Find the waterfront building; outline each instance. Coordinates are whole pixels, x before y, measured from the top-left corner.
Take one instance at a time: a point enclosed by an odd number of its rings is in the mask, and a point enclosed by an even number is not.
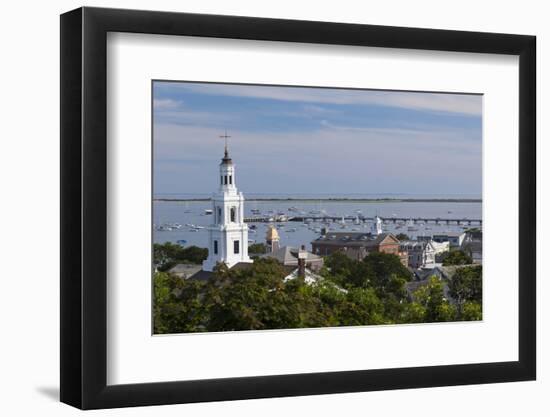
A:
[[[283,266],[294,268],[298,267],[299,263],[299,256],[302,255],[305,262],[305,266],[313,272],[317,272],[322,268],[324,261],[322,257],[305,250],[304,248],[300,249],[289,246],[284,246],[274,251],[260,256],[262,258],[272,258],[278,260]]]
[[[401,252],[407,252],[408,256],[408,267],[415,269],[435,266],[436,260],[436,250],[432,241],[416,241],[411,240],[407,241],[402,241],[400,245]]]
[[[462,244],[461,248],[464,252],[470,256],[475,264],[482,264],[482,231],[476,230],[471,232],[467,232],[464,240]]]
[[[235,171],[235,166],[228,153],[226,144],[224,155],[219,166],[219,187],[217,192],[212,195],[212,203],[213,223],[208,228],[208,235],[209,241],[208,248],[209,252],[208,257],[202,264],[203,271],[212,272],[217,263],[224,263],[230,268],[240,263],[253,263],[248,254],[248,228],[244,220],[244,195],[236,188]]]
[[[450,250],[450,242],[436,242],[432,240],[429,241],[434,248],[436,256],[440,255]]]
[[[433,247],[434,247],[435,251],[435,255],[436,263],[441,263],[444,257],[444,254],[450,251],[450,241],[438,242],[432,240],[432,236],[416,236],[416,240],[420,242],[430,242]]]
[[[460,248],[462,245],[466,235],[464,232],[447,232],[443,233],[439,233],[432,236],[432,240],[439,243],[445,242],[449,242],[451,248]]]
[[[400,251],[400,242],[392,233],[381,233],[375,236],[371,233],[355,232],[329,232],[323,235],[311,242],[313,253],[320,256],[325,256],[330,255],[336,252],[342,252],[352,259],[357,260],[363,260],[369,253],[376,252],[380,252],[389,254],[393,254],[399,257],[404,266],[408,266],[408,258],[406,252]]]
[[[300,255],[305,262],[304,267],[312,271],[317,272],[322,268],[324,261],[322,257],[305,250],[304,245],[300,249],[289,246],[279,246],[280,238],[276,228],[271,225],[268,229],[266,235],[266,239],[267,253],[259,257],[264,258],[274,258],[286,267],[295,268],[299,266]]]

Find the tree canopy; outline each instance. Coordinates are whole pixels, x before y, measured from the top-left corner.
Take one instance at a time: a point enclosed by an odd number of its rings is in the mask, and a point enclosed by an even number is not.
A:
[[[208,256],[208,249],[195,246],[190,246],[185,248],[177,244],[169,242],[162,244],[155,243],[153,246],[153,258],[154,264],[158,271],[164,272],[168,270],[178,263],[182,263],[201,264]]]
[[[409,236],[406,234],[401,232],[395,236],[399,241],[405,241],[409,240]]]
[[[248,251],[249,255],[257,255],[264,254],[267,252],[267,248],[266,244],[262,243],[255,243],[248,246]]]
[[[473,263],[472,258],[462,250],[454,250],[449,252],[448,252],[443,255],[443,266],[462,265],[468,265]]]
[[[434,278],[416,290],[412,297],[408,294],[407,283],[413,279],[412,273],[400,263],[398,256],[381,253],[372,253],[361,261],[351,259],[342,253],[335,253],[325,258],[325,265],[319,273],[320,278],[314,283],[306,283],[303,278],[284,280],[290,271],[276,260],[256,258],[249,268],[229,269],[223,264],[217,266],[211,278],[205,281],[184,280],[164,272],[156,272],[154,278],[154,333],[161,333],[279,329],[427,322],[458,320],[480,320],[481,310],[476,290],[464,296],[464,302],[460,309],[444,297],[444,282]],[[467,293],[464,288],[458,288],[461,281],[466,288],[474,279],[467,274],[458,278],[453,289],[461,293]]]

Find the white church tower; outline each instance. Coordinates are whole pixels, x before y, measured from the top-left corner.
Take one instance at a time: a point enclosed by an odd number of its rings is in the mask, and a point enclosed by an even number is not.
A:
[[[244,198],[242,193],[237,191],[235,180],[235,167],[228,153],[226,141],[224,156],[219,166],[219,191],[213,194],[212,198],[213,224],[208,227],[209,238],[208,257],[203,263],[202,267],[203,271],[212,271],[218,262],[223,262],[230,268],[239,262],[252,263],[248,255],[248,227],[244,222]],[[225,134],[224,138],[229,137]]]

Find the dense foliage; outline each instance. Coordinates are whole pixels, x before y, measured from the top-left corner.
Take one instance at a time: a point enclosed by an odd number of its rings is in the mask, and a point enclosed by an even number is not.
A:
[[[456,301],[460,313],[467,316],[471,320],[481,320],[482,286],[482,268],[479,264],[475,266],[467,266],[457,269],[450,282],[449,287],[449,293]]]
[[[452,303],[444,297],[444,282],[434,277],[409,295],[406,286],[414,277],[400,262],[398,256],[381,253],[372,253],[362,261],[354,261],[340,252],[325,258],[325,265],[319,274],[322,278],[310,285],[301,278],[284,281],[290,271],[273,259],[256,259],[250,268],[231,270],[221,264],[208,281],[183,280],[164,272],[156,272],[154,278],[154,333],[167,333],[273,329],[406,323],[481,319],[481,269],[462,272],[456,284],[448,289],[460,299],[459,303]],[[467,290],[471,284],[475,289]]]
[[[159,244],[155,243],[153,246],[153,257],[155,266],[157,270],[162,272],[167,271],[175,265],[181,263],[201,264],[208,256],[208,249],[204,248],[200,248],[196,246],[192,246],[185,248],[177,244],[167,242],[163,244]]]
[[[443,262],[442,260],[444,266],[463,265],[468,265],[473,263],[472,258],[462,250],[454,250],[449,252],[448,252],[443,255]]]
[[[267,248],[266,244],[262,243],[255,243],[248,246],[248,251],[249,255],[257,255],[264,254],[267,252]]]
[[[406,241],[410,239],[408,235],[404,233],[400,233],[395,236],[399,241]]]

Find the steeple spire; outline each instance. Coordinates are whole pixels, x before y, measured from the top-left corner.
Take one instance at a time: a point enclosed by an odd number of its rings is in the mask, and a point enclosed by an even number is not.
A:
[[[231,137],[232,136],[227,135],[227,131],[225,129],[224,135],[220,135],[220,138],[223,138],[225,141],[224,154],[224,158],[222,159],[223,163],[232,163],[231,158],[229,158],[228,150],[227,139]]]

